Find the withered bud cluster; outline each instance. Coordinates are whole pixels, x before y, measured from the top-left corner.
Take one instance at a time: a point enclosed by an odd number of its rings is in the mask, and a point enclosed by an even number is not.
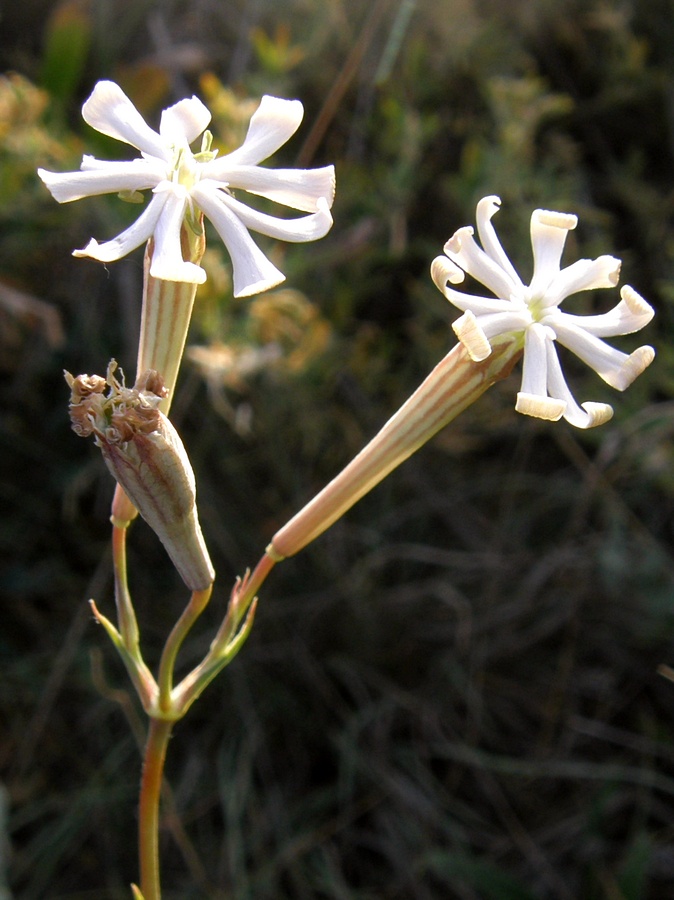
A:
[[[93,434],[108,468],[143,517],[158,535],[182,578],[191,590],[204,590],[214,581],[214,572],[203,538],[196,511],[196,488],[194,474],[180,437],[168,418],[157,407],[167,393],[161,375],[152,369],[142,373],[132,388],[126,388],[124,380],[115,378],[116,362],[111,360],[106,376],[64,374],[71,391],[69,409],[73,430],[83,438]]]

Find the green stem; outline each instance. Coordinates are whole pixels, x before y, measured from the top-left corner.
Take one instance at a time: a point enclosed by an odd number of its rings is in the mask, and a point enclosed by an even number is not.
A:
[[[126,526],[118,527],[113,522],[112,544],[113,566],[116,605],[119,631],[115,638],[114,627],[93,607],[95,616],[104,626],[123,659],[143,706],[147,711],[154,705],[157,695],[157,685],[141,654],[139,629],[127,582],[126,547]]]
[[[174,722],[151,717],[145,752],[139,807],[139,854],[141,885],[141,892],[144,900],[161,900],[159,864],[159,807],[164,766],[167,748]]]
[[[175,663],[180,647],[190,630],[209,602],[212,590],[212,585],[204,590],[193,592],[189,603],[176,623],[167,640],[160,661],[158,682],[159,686],[159,708],[162,713],[171,713],[173,706],[171,696]]]
[[[119,527],[113,523],[112,542],[113,566],[115,589],[115,598],[117,610],[119,629],[126,647],[130,652],[139,647],[139,632],[134,609],[131,600],[127,580],[126,549],[126,527]]]

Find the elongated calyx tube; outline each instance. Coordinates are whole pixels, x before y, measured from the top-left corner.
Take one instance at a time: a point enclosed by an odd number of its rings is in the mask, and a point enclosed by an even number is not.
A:
[[[73,430],[82,437],[93,434],[110,472],[160,539],[179,573],[190,590],[204,590],[213,582],[215,575],[203,537],[197,515],[195,477],[183,444],[175,428],[158,407],[166,392],[161,376],[154,370],[147,370],[139,376],[133,388],[127,388],[122,380],[115,378],[116,362],[111,360],[106,377],[63,373],[71,390],[70,413]]]
[[[497,381],[507,376],[522,352],[522,338],[514,335],[494,339],[490,356],[482,361],[473,361],[462,344],[457,344],[370,442],[327,486],[275,534],[265,552],[276,562],[297,553],[331,526],[360,499]]]

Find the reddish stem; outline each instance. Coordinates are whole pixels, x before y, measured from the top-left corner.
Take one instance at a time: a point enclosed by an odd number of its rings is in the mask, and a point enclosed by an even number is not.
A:
[[[171,721],[151,717],[145,752],[139,806],[139,854],[141,885],[141,890],[144,900],[161,900],[159,861],[159,805],[166,752],[173,725]]]

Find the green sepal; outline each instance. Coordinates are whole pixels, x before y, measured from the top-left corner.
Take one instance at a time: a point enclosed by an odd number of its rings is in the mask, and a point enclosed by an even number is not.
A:
[[[139,204],[144,203],[145,199],[144,195],[140,192],[136,190],[123,190],[118,192],[117,196],[123,201],[135,204]]]

